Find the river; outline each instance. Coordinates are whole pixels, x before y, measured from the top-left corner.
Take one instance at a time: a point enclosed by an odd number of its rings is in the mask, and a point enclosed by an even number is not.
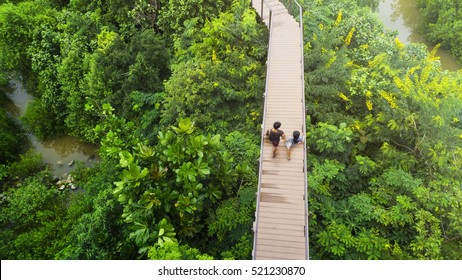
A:
[[[97,153],[97,146],[82,141],[77,138],[70,136],[62,136],[51,140],[41,141],[36,138],[33,134],[29,134],[29,139],[35,151],[42,154],[43,162],[49,166],[53,174],[57,176],[62,176],[75,168],[75,162],[79,161],[84,162],[88,165],[91,165],[98,160]],[[28,103],[35,98],[29,95],[21,83],[13,81],[11,90],[5,94],[9,100],[3,105],[9,113],[15,117],[19,122],[19,117],[23,115],[27,107]],[[74,164],[69,165],[72,161]]]
[[[419,18],[419,14],[415,0],[381,0],[377,12],[380,18],[383,22],[385,26],[392,30],[397,30],[399,40],[404,43],[423,43],[428,46],[429,50],[433,49],[434,45],[428,45],[423,38],[417,31],[417,25]],[[440,48],[437,53],[440,58],[442,69],[446,70],[455,71],[461,69],[462,67],[457,61],[457,59],[444,49]]]

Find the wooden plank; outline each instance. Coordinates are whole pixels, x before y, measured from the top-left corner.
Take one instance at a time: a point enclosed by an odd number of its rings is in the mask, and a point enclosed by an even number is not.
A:
[[[260,186],[261,191],[266,193],[271,194],[271,190],[276,189],[283,190],[285,189],[287,194],[288,192],[290,196],[290,192],[293,186],[296,185],[300,187],[301,192],[298,192],[294,193],[295,195],[306,192],[304,187],[305,183],[302,177],[299,182],[296,183],[298,184],[289,184],[286,182],[279,184],[273,182],[268,183],[270,182],[263,183],[262,181],[261,188]]]
[[[272,162],[264,162],[265,166],[262,167],[262,176],[263,174],[265,179],[264,183],[276,185],[282,184],[281,188],[282,187],[298,185],[300,186],[304,184],[297,184],[297,182],[304,183],[305,179],[304,174],[300,174],[303,168],[302,162],[300,159],[300,163],[293,163],[291,159],[289,162],[284,152],[284,158],[279,160],[284,162],[279,164],[276,162],[277,158]]]
[[[287,156],[285,147],[280,146],[277,151],[279,151],[275,159],[272,156],[271,150],[267,156],[268,160],[265,161],[266,163],[262,168],[265,175],[276,175],[276,176],[284,174],[283,176],[287,177],[300,176],[300,178],[304,179],[304,174],[299,174],[300,170],[303,166],[303,161],[297,161],[297,158],[302,159],[303,157],[302,153],[296,153],[296,151],[293,151],[291,156],[293,160],[289,160],[285,157]],[[282,160],[282,163],[278,162]]]
[[[265,228],[275,230],[285,230],[287,235],[290,232],[304,232],[304,226],[287,224],[279,224],[264,220],[265,221],[260,221],[260,217],[257,224],[258,228],[258,230],[262,230],[260,229]]]
[[[305,181],[305,177],[303,173],[303,165],[301,160],[297,163],[288,160],[286,155],[284,151],[284,155],[281,154],[279,159],[279,154],[273,159],[270,155],[267,156],[272,158],[263,161],[262,171],[262,175],[266,175],[262,178],[266,179],[261,182],[275,185],[282,185],[282,187],[296,185],[301,186]],[[297,185],[297,182],[302,183]]]
[[[302,98],[298,96],[292,96],[288,95],[284,96],[274,97],[267,96],[267,109],[272,109],[268,113],[267,119],[271,119],[271,115],[278,113],[283,113],[283,117],[288,118],[294,118],[298,120],[298,123],[300,123],[302,119],[301,115],[303,111],[301,104],[303,102]],[[290,108],[283,107],[284,104],[291,104]],[[293,106],[298,105],[300,106]],[[288,94],[290,93],[285,93]]]
[[[302,211],[299,213],[304,213],[304,209],[305,209],[304,205],[300,204],[291,205],[278,203],[262,202],[260,202],[260,206],[275,207],[275,208],[286,209],[292,209]]]
[[[295,248],[304,248],[306,247],[304,238],[299,238],[298,240],[300,241],[294,241],[293,237],[289,238],[284,239],[286,240],[281,240],[267,239],[260,236],[257,243],[257,247],[260,246],[272,246],[276,247]]]
[[[266,175],[262,177],[261,183],[262,187],[271,188],[275,188],[277,189],[289,191],[293,189],[300,189],[298,190],[304,191],[305,179],[303,175],[299,176],[285,177],[277,177],[277,179],[272,179],[268,178],[269,174],[264,174]],[[300,174],[302,170],[300,166]],[[287,159],[284,160],[288,161]]]
[[[295,188],[288,189],[290,188],[286,188],[270,187],[262,186],[261,189],[262,192],[270,194],[281,194],[289,196],[294,198],[298,198],[303,197],[305,193],[304,188],[300,188],[300,186],[298,186],[298,189],[294,187]]]
[[[263,202],[269,202],[274,203],[287,204],[287,201],[291,203],[298,203],[299,200],[303,200],[304,196],[303,195],[303,187],[301,192],[295,192],[291,193],[291,189],[286,190],[276,187],[267,186],[261,187],[260,200]],[[282,199],[278,202],[277,200],[278,198]]]
[[[262,234],[266,236],[271,235],[273,239],[282,240],[280,239],[284,240],[288,238],[295,237],[301,238],[305,238],[305,235],[303,231],[289,231],[285,229],[275,229],[263,227],[260,227],[257,233],[258,237]]]
[[[296,195],[300,193],[304,193],[306,191],[304,187],[305,183],[302,177],[300,180],[297,184],[287,184],[287,182],[284,182],[284,184],[278,184],[274,182],[272,182],[262,183],[261,187],[261,191],[270,194],[272,194],[272,190],[276,189],[277,190],[281,190],[284,195],[284,190],[286,194],[291,195],[291,190],[294,189],[294,186],[299,186],[300,190],[299,192],[295,192],[292,194]]]
[[[262,165],[262,178],[261,182],[270,186],[279,185],[283,188],[293,186],[303,186],[306,178],[302,172],[303,170],[303,163],[300,158],[299,163],[292,163],[293,160],[288,160],[286,155],[284,151],[284,155],[277,155],[275,159],[268,155],[272,159],[263,160]],[[298,171],[300,173],[295,173]]]
[[[270,182],[266,181],[261,183],[261,187],[260,187],[262,192],[267,192],[270,194],[276,192],[288,193],[288,194],[292,193],[295,194],[304,193],[305,191],[305,180],[301,177],[300,181],[295,184],[288,184],[284,181],[281,183],[274,182]],[[298,189],[296,188],[298,185]],[[291,191],[294,190],[294,192]]]
[[[280,259],[305,259],[305,248],[296,249],[298,248],[279,247],[266,245],[260,245],[260,247],[257,243],[257,256],[271,255]]]
[[[261,188],[261,192],[265,194],[266,195],[285,195],[291,198],[298,198],[305,193],[304,184],[299,184],[301,185],[293,186],[294,185],[282,187],[277,185],[262,185]]]
[[[293,164],[300,168],[295,168],[291,165],[289,169],[284,168],[281,166],[276,165],[271,169],[267,162],[263,163],[267,165],[262,168],[262,180],[261,182],[267,186],[275,186],[280,185],[282,189],[288,188],[289,189],[292,187],[299,186],[299,187],[304,185],[305,179],[304,174],[298,174],[292,171],[299,171],[299,173],[302,173],[303,167],[300,160],[300,164]],[[280,160],[284,162],[280,165],[288,164],[293,160],[289,161],[284,154],[284,159]],[[278,163],[274,162],[272,166]],[[287,173],[283,172],[287,171]]]
[[[289,195],[303,194],[306,191],[304,186],[304,182],[296,185],[288,185],[284,186],[273,184],[262,184],[261,187],[261,191],[267,193],[285,193]]]
[[[285,158],[285,160],[283,164],[273,164],[269,163],[265,165],[262,169],[263,169],[263,174],[268,175],[275,175],[279,177],[279,176],[288,177],[300,176],[300,178],[305,179],[303,178],[303,174],[300,174],[300,169],[297,167],[302,167],[302,162],[290,161]],[[278,147],[278,151],[280,148],[281,150],[286,148],[284,147]],[[280,154],[282,154],[286,157],[286,151]],[[298,156],[294,153],[293,152],[291,156]],[[299,155],[300,158],[302,156],[300,155]]]
[[[255,255],[255,259],[258,260],[301,260],[305,259],[305,256],[300,254],[294,255],[296,254],[288,253],[290,254],[285,253],[281,253],[275,254],[273,252],[263,251],[257,251]]]
[[[306,240],[304,236],[286,236],[283,234],[277,235],[265,233],[260,233],[259,231],[258,238],[260,240],[265,240],[262,242],[267,243],[276,240],[284,242],[285,241],[289,240],[292,242],[294,242],[298,247],[300,243],[305,243]]]
[[[304,255],[305,253],[305,248],[304,243],[299,244],[299,246],[304,246],[302,247],[287,247],[282,245],[285,243],[277,244],[280,242],[284,242],[282,241],[274,241],[274,244],[270,245],[264,244],[259,244],[257,241],[257,248],[262,251],[272,252],[277,253],[281,253],[285,254],[288,253]]]
[[[304,229],[304,219],[299,220],[289,219],[287,217],[281,218],[272,218],[263,216],[259,216],[259,218],[258,222],[260,225],[267,224],[275,224],[287,226],[291,228],[293,226],[297,227],[302,230]]]
[[[261,202],[276,203],[282,204],[286,204],[297,203],[298,201],[298,199],[294,199],[294,198],[279,196],[275,195],[261,195],[259,198]]]
[[[278,190],[280,192],[287,194],[296,194],[303,193],[306,191],[304,187],[305,183],[305,178],[299,177],[299,181],[297,181],[294,183],[289,183],[285,181],[283,183],[279,184],[275,181],[268,181],[264,183],[262,181],[261,187],[262,191],[270,193],[275,193],[274,190]],[[269,176],[265,176],[266,179]]]
[[[284,246],[285,242],[280,244],[259,244],[257,241],[257,247],[260,251],[273,252],[276,254],[287,254],[302,255],[302,257],[305,253],[305,248],[304,243],[298,244],[300,246],[296,247],[290,247]],[[283,241],[275,241],[275,243],[281,242]]]
[[[277,177],[277,179],[272,179],[268,178],[269,174],[265,174],[265,176],[262,176],[261,185],[266,188],[274,188],[282,190],[286,190],[289,191],[293,189],[296,189],[297,185],[300,190],[304,191],[305,179],[303,175],[295,177],[296,176],[288,177]],[[300,173],[302,172],[302,168],[300,168]],[[287,161],[289,160],[285,159],[283,160]]]
[[[261,215],[268,215],[274,213],[278,214],[281,213],[281,209],[275,207],[260,205],[260,212]],[[286,208],[283,210],[285,214],[290,215],[304,215],[302,211],[301,212],[299,208],[292,209],[288,208]],[[265,213],[263,214],[261,214],[261,213]]]
[[[259,216],[260,217],[262,217],[274,219],[287,219],[291,220],[302,221],[304,224],[305,219],[305,215],[302,214],[298,212],[294,213],[282,213],[278,211],[276,212],[268,212],[262,211]]]
[[[297,162],[287,159],[286,148],[279,146],[278,149],[278,153],[274,159],[272,156],[272,151],[269,151],[266,157],[263,158],[263,164],[262,169],[265,174],[265,178],[271,183],[269,180],[273,180],[278,183],[284,183],[286,179],[300,179],[305,181],[304,174],[300,174],[301,168],[303,167],[302,162]]]
[[[262,192],[266,189],[270,190],[271,189],[272,189],[284,192],[300,191],[303,192],[305,191],[304,185],[305,187],[305,178],[300,177],[298,182],[297,180],[293,183],[287,183],[287,181],[282,179],[282,184],[280,181],[265,181],[261,183]],[[266,180],[266,176],[261,176],[264,177]]]

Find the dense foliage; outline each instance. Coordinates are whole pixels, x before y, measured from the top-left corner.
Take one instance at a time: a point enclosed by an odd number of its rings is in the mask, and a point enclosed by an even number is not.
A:
[[[6,85],[10,79],[22,76],[30,93],[37,97],[22,118],[25,127],[41,138],[67,133],[98,144],[101,161],[93,167],[79,166],[71,173],[79,189],[58,191],[54,179],[34,151],[22,153],[14,145],[25,140],[11,117],[0,108],[0,186],[0,255],[5,259],[250,259],[253,239],[251,228],[254,220],[262,104],[267,38],[266,29],[247,0],[194,1],[152,0],[123,1],[111,0],[26,0],[28,1],[0,1],[0,85]],[[382,25],[373,11],[379,0],[304,0],[304,16],[308,162],[310,255],[314,259],[462,259],[462,174],[462,77],[459,72],[442,72],[438,60],[421,45],[404,45],[390,33],[384,33]]]
[[[448,49],[457,57],[459,61],[462,61],[462,4],[460,1],[444,0],[417,0],[417,4],[422,18],[420,25],[420,29],[427,40],[434,43],[439,43],[444,47]]]
[[[166,83],[166,98],[162,118],[167,124],[172,122],[178,117],[191,116],[201,128],[206,126],[208,130],[222,132],[227,130],[231,127],[251,133],[259,127],[254,124],[263,108],[258,105],[261,97],[258,93],[263,91],[262,75],[264,66],[261,62],[265,59],[266,41],[264,37],[264,27],[255,25],[255,12],[241,5],[234,5],[233,9],[226,13],[221,13],[219,17],[206,23],[203,28],[199,28],[197,19],[186,20],[187,29],[181,38],[175,42],[175,62],[172,76]]]
[[[36,96],[21,119],[26,128],[42,139],[65,133],[100,144],[101,163],[92,168],[81,166],[71,174],[82,191],[57,191],[54,181],[40,163],[40,156],[30,152],[23,155],[5,154],[5,164],[1,165],[2,201],[2,259],[55,259],[217,258],[246,259],[250,257],[252,242],[251,226],[254,209],[259,135],[255,131],[259,126],[267,41],[265,29],[247,1],[186,1],[179,7],[177,1],[36,1],[8,1],[0,6],[0,23],[1,83],[22,76],[30,93]],[[14,151],[10,146],[14,143],[12,122],[2,112],[5,153]],[[24,215],[13,219],[16,210]],[[238,213],[244,215],[239,219],[234,219]],[[47,215],[35,216],[45,211]],[[27,213],[21,209],[28,206]]]
[[[60,246],[60,240],[66,236],[65,217],[67,210],[62,196],[57,189],[50,189],[42,180],[43,174],[38,173],[36,176],[29,178],[8,193],[7,202],[3,203],[0,209],[0,222],[2,226],[0,233],[0,249],[2,259],[54,259],[55,252]]]
[[[310,256],[317,259],[458,259],[462,257],[461,223],[462,175],[462,124],[462,78],[460,73],[443,73],[438,62],[419,45],[404,45],[391,35],[382,33],[383,28],[375,15],[346,1],[320,1],[308,5],[306,37],[306,94],[309,118],[309,129],[306,142],[310,146],[309,167]]]
[[[18,125],[6,112],[3,108],[0,108],[0,164],[4,164],[11,161],[16,160],[21,147],[18,147],[18,143],[24,142],[24,138]]]

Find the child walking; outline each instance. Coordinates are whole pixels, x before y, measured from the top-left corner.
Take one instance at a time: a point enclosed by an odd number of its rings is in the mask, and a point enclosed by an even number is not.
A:
[[[299,131],[294,131],[293,133],[293,137],[288,138],[288,140],[286,141],[287,153],[287,157],[289,161],[291,158],[291,148],[295,145],[302,143],[303,143],[303,139]]]

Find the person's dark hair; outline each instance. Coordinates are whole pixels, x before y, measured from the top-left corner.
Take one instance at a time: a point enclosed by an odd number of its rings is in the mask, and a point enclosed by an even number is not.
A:
[[[293,135],[294,140],[298,139],[300,136],[300,132],[299,131],[295,131],[294,130]]]
[[[277,122],[274,123],[273,126],[274,129],[279,129],[281,127],[281,123],[277,121]]]

